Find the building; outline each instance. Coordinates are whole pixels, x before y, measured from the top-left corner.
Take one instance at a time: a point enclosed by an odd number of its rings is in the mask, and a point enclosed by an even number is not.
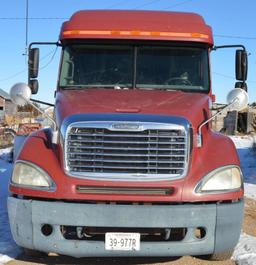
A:
[[[11,99],[8,93],[1,89],[0,90],[0,121],[3,121],[6,114],[7,115],[12,115],[16,113],[17,111],[17,107],[16,105],[12,103]]]

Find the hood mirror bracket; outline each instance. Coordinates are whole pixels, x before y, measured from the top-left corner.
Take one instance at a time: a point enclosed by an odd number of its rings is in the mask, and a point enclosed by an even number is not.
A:
[[[227,96],[227,101],[228,105],[221,110],[205,121],[198,127],[197,140],[197,147],[201,148],[203,144],[202,129],[203,127],[217,116],[227,110],[234,111],[239,111],[247,107],[248,103],[248,95],[246,91],[240,88],[235,88],[230,91]]]

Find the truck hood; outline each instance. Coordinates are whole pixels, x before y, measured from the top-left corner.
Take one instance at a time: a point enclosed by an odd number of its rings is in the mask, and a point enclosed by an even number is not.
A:
[[[62,90],[56,93],[56,119],[59,126],[65,118],[71,115],[85,113],[127,113],[150,114],[168,115],[179,116],[187,119],[191,123],[193,127],[199,127],[197,126],[209,116],[209,95],[201,93],[191,93],[179,91],[134,90],[96,89],[86,89],[82,90]]]

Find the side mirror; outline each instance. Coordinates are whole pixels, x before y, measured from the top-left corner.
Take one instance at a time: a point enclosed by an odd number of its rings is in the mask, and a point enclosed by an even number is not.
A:
[[[231,111],[240,111],[243,109],[247,107],[248,103],[248,95],[246,91],[240,88],[235,88],[228,93],[227,97],[228,109]]]
[[[29,72],[29,79],[32,78],[36,78],[38,77],[39,61],[39,49],[37,48],[33,48],[29,50],[29,58],[28,62]]]
[[[245,50],[236,50],[236,79],[240,81],[246,81],[247,77],[248,62],[247,53]]]
[[[23,106],[27,104],[28,104],[29,101],[31,96],[31,90],[29,86],[27,84],[23,83],[18,83],[11,87],[10,92],[10,97],[14,104],[15,104],[19,106]]]

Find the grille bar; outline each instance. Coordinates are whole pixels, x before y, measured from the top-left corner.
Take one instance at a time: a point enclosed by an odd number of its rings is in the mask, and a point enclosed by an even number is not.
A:
[[[136,122],[136,124],[131,122],[125,123],[123,127],[117,122],[96,122],[94,123],[84,122],[68,125],[67,132],[65,138],[65,159],[66,171],[72,175],[86,178],[91,176],[96,179],[123,180],[153,180],[177,178],[183,176],[187,168],[188,152],[188,130],[182,125],[177,124],[141,123]],[[131,123],[131,131],[128,130]],[[138,130],[133,129],[138,127]]]
[[[171,137],[169,135],[165,135],[151,134],[150,135],[144,134],[140,135],[134,134],[115,134],[117,133],[109,134],[91,133],[71,133],[70,132],[69,137],[75,137],[79,136],[86,137],[98,137],[96,136],[105,137],[127,137],[144,138],[158,137],[161,138],[167,138]],[[181,139],[185,139],[185,137],[183,136],[173,136],[176,138]]]
[[[119,153],[95,152],[71,152],[70,150],[69,154],[71,158],[73,156],[71,155],[78,156],[87,156],[85,155],[93,156],[102,156],[107,157],[105,156],[120,157],[139,157],[143,156],[148,157],[176,157],[185,158],[185,155],[181,155],[165,154],[161,154],[157,153],[149,154],[151,153],[143,154],[144,153],[139,154],[133,153],[134,154],[123,153]]]
[[[171,150],[169,146],[169,148],[155,147],[144,147],[146,148],[140,147],[133,148],[129,147],[118,147],[112,146],[108,147],[104,146],[99,146],[90,145],[92,146],[86,145],[80,145],[76,146],[69,146],[69,149],[71,149],[73,148],[77,150],[82,149],[93,149],[110,150],[121,150],[119,151],[126,150],[142,150],[151,151],[149,150],[156,151],[184,151],[184,148],[171,148]]]
[[[79,159],[79,163],[82,162],[96,162],[113,163],[129,163],[129,164],[133,163],[137,164],[138,163],[153,163],[162,164],[160,163],[169,164],[180,164],[183,162],[179,161],[173,161],[169,162],[168,160],[158,161],[157,159],[153,160],[117,160],[111,159],[113,160],[107,159],[96,159],[84,158],[80,158],[72,159],[72,158],[68,160],[71,162],[76,162],[77,164],[78,159]],[[71,164],[73,163],[69,163]]]
[[[150,144],[167,144],[165,145],[171,144],[180,145],[184,145],[184,142],[178,142],[170,141],[166,142],[160,141],[142,141],[144,142],[136,141],[131,141],[133,140],[128,141],[124,141],[120,140],[121,141],[105,140],[97,140],[93,139],[83,140],[78,139],[74,140],[68,140],[69,144],[71,143],[72,146],[72,143],[87,143],[89,141],[93,141],[95,143],[100,143],[105,144],[103,143],[109,144],[107,143],[113,144],[111,143],[124,144],[131,144],[129,143],[136,144],[141,144],[145,145]]]
[[[140,167],[138,166],[129,165],[125,166],[116,166],[116,165],[111,166],[103,165],[105,166],[99,165],[77,165],[73,167],[76,168],[88,168],[105,169],[125,169],[137,169],[146,170],[144,169],[151,170],[156,170],[161,169],[166,170],[170,170],[170,167],[152,166],[145,167],[141,166]],[[172,167],[171,170],[179,170],[182,168],[176,167],[177,168]]]

